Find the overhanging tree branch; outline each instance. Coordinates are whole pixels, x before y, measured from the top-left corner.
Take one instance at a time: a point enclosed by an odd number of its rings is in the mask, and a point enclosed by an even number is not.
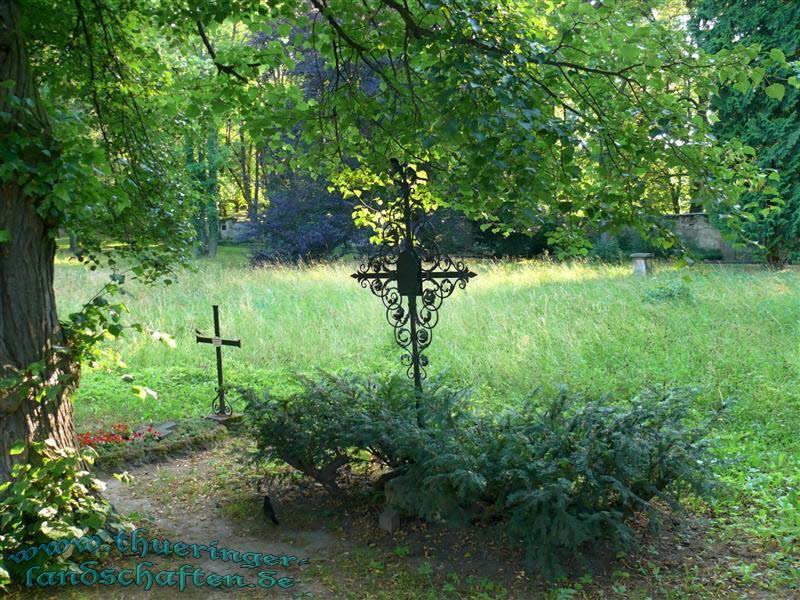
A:
[[[368,49],[351,37],[327,9],[324,1],[318,0],[311,0],[311,3],[328,22],[331,27],[346,45],[355,51],[364,63],[386,83],[387,87],[391,89],[397,94],[401,94],[392,81],[380,67],[377,62],[368,56]]]
[[[217,61],[216,57],[216,53],[209,39],[201,22],[197,21],[196,23],[199,34],[218,72],[224,72],[235,77],[242,82],[249,82],[248,78],[238,73],[234,67],[230,65],[225,65]],[[257,65],[248,65],[251,66],[259,66]]]

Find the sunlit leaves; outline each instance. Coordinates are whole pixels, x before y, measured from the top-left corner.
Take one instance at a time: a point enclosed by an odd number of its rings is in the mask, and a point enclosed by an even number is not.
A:
[[[765,88],[765,93],[772,98],[778,100],[782,100],[785,94],[785,88],[782,84],[778,83],[773,83]]]
[[[358,63],[358,80],[342,74],[336,94],[326,94],[316,113],[327,117],[303,122],[302,136],[311,149],[298,164],[328,159],[334,170],[341,154],[358,160],[362,172],[382,173],[390,156],[429,162],[432,174],[429,190],[435,198],[482,218],[496,218],[503,228],[535,227],[544,218],[561,219],[569,230],[579,231],[572,223],[588,219],[600,226],[627,221],[640,222],[645,213],[663,211],[662,196],[672,172],[688,171],[694,176],[715,181],[704,188],[720,202],[735,198],[755,172],[742,152],[716,153],[711,148],[710,122],[698,115],[698,104],[721,84],[735,84],[745,93],[760,83],[764,73],[749,74],[745,67],[756,54],[751,48],[728,51],[716,57],[702,54],[686,43],[684,35],[665,21],[645,18],[640,4],[621,0],[595,5],[581,1],[514,3],[497,10],[480,0],[456,4],[427,3],[431,15],[441,8],[448,18],[436,21],[438,29],[406,37],[404,15],[386,9],[379,28],[364,27],[363,7],[348,3],[330,3],[329,10],[345,33],[370,54],[362,56],[336,31],[319,21],[310,43],[330,69]],[[408,72],[413,74],[410,87],[404,69],[376,71],[382,56],[408,57]],[[429,17],[410,3],[410,15],[423,30]],[[296,113],[307,112],[306,104],[295,103]]]
[[[774,61],[780,63],[786,63],[786,57],[782,50],[778,48],[772,48],[769,53],[769,57]]]

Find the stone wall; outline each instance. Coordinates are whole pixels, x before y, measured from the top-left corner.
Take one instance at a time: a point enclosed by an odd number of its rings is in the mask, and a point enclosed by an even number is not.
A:
[[[707,213],[685,213],[674,215],[664,215],[673,230],[689,247],[711,254],[718,253],[722,260],[733,262],[748,262],[754,260],[752,252],[748,250],[735,248],[723,238],[719,230],[710,223]]]
[[[240,221],[233,218],[220,219],[220,237],[222,240],[237,241],[245,241],[249,240],[253,237],[254,233],[252,224],[248,221]]]

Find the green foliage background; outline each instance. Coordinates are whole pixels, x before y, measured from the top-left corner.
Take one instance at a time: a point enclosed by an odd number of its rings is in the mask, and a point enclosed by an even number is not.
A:
[[[782,85],[795,74],[791,68],[777,66],[762,68],[765,86],[780,84],[785,89],[782,98],[773,98],[754,90],[743,92],[723,88],[711,103],[720,118],[713,131],[722,141],[737,138],[756,149],[758,163],[762,168],[777,169],[781,177],[778,187],[785,204],[782,210],[763,215],[745,227],[766,248],[769,260],[778,262],[797,257],[800,252],[800,89]],[[761,44],[760,62],[771,55],[780,57],[779,51],[789,62],[800,58],[800,3],[781,0],[702,0],[694,3],[690,29],[702,48],[711,54],[740,44]],[[749,199],[755,199],[763,209],[771,203],[761,194],[748,194]],[[780,96],[780,88],[773,88],[775,96]]]

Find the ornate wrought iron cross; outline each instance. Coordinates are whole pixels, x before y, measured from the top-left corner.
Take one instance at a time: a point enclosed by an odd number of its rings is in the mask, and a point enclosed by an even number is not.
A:
[[[413,187],[417,181],[417,172],[412,168],[402,166],[393,160],[393,173],[401,196],[389,202],[386,210],[389,220],[381,229],[382,242],[377,253],[367,259],[352,276],[382,300],[385,307],[387,320],[393,327],[396,341],[406,352],[400,357],[409,377],[413,378],[417,390],[421,391],[428,360],[424,353],[432,341],[432,330],[438,322],[438,312],[443,300],[452,294],[456,286],[464,289],[469,279],[476,276],[462,261],[455,261],[440,252],[420,202],[413,197]]]
[[[229,417],[232,413],[232,407],[225,401],[225,391],[223,383],[222,358],[221,345],[240,347],[240,340],[230,340],[220,338],[219,309],[218,305],[213,305],[214,333],[214,337],[205,337],[200,335],[196,335],[196,342],[214,344],[216,351],[217,379],[218,381],[217,394],[212,403],[212,409],[216,417]],[[196,331],[199,334],[202,332]]]

